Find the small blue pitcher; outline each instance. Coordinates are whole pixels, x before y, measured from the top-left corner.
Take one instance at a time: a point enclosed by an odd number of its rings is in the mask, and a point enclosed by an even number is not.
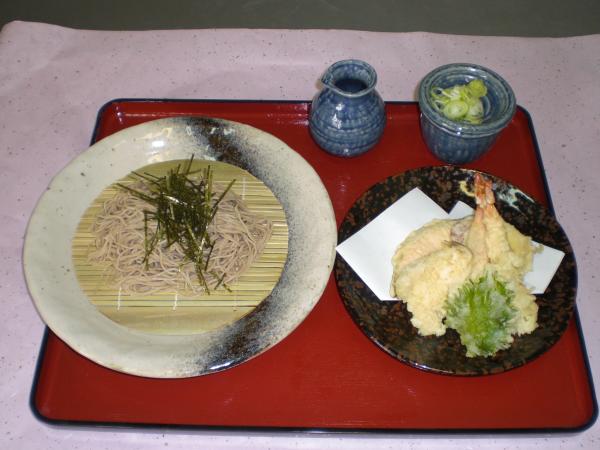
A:
[[[373,147],[379,140],[383,132],[386,120],[385,111],[385,104],[375,88],[377,75],[373,67],[363,61],[350,59],[337,62],[326,71],[321,79],[324,86],[323,90],[313,100],[309,116],[309,129],[314,139],[321,148],[330,153],[339,156],[350,157],[360,155]]]

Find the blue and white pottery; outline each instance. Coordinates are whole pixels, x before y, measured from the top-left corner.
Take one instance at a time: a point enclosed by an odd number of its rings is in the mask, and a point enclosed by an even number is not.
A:
[[[444,162],[456,165],[468,163],[477,159],[487,152],[494,143],[500,133],[511,121],[516,111],[516,102],[514,94],[509,84],[499,75],[490,69],[474,64],[461,64],[457,63],[442,66],[435,69],[424,77],[420,84],[418,92],[418,99],[420,110],[420,121],[422,134],[426,144],[433,154]],[[454,121],[447,118],[432,106],[430,94],[432,87],[438,87],[444,89],[459,84],[466,84],[474,79],[482,79],[487,86],[487,94],[482,99],[484,110],[484,116],[481,124],[472,124]]]
[[[309,117],[309,128],[314,139],[321,148],[334,155],[348,157],[357,156],[371,149],[379,140],[383,132],[386,120],[385,111],[385,104],[375,88],[377,75],[373,67],[363,61],[350,59],[337,62],[328,68],[321,79],[324,86],[323,90],[313,100]]]

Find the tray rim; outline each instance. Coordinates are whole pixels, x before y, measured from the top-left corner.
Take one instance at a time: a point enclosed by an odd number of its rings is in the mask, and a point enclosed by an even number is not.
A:
[[[316,427],[292,427],[258,426],[169,424],[137,422],[119,422],[67,419],[56,419],[45,416],[36,405],[36,396],[51,330],[46,325],[40,346],[29,396],[29,406],[35,419],[50,426],[78,429],[91,429],[162,430],[169,429],[183,431],[216,431],[266,433],[279,432],[283,433],[298,432],[310,434],[357,434],[426,435],[477,436],[494,434],[503,436],[512,435],[532,436],[545,434],[560,435],[578,434],[591,428],[598,419],[599,411],[593,378],[577,305],[575,304],[572,318],[576,328],[588,383],[591,394],[592,412],[587,422],[574,427],[506,428],[394,428]],[[230,99],[188,99],[166,98],[132,98],[122,97],[109,100],[99,108],[93,128],[90,145],[96,142],[100,129],[100,122],[107,110],[116,103],[215,103],[234,104],[238,103],[277,104],[310,104],[310,100]],[[518,104],[517,109],[524,113],[541,176],[542,186],[547,199],[547,209],[555,216],[555,212],[539,147],[537,138],[530,113]],[[406,101],[386,101],[385,104],[400,105],[418,105],[417,101]],[[58,336],[53,336],[59,340]]]

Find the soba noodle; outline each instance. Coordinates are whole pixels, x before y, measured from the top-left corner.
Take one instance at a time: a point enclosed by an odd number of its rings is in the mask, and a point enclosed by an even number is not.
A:
[[[126,191],[119,191],[115,196],[104,203],[103,210],[97,217],[91,229],[95,236],[96,250],[89,254],[89,260],[105,265],[123,293],[149,294],[166,291],[190,292],[196,294],[204,292],[205,288],[197,281],[194,263],[186,260],[183,251],[177,243],[165,249],[165,242],[159,242],[145,263],[144,211],[153,209],[148,203]],[[209,236],[215,244],[210,256],[204,276],[210,290],[218,285],[220,279],[226,285],[235,282],[253,263],[261,254],[271,234],[272,225],[269,219],[251,212],[237,195],[230,190],[218,205],[218,210],[208,229]],[[213,190],[217,197],[224,189],[214,184]],[[154,224],[150,223],[149,227],[153,230]],[[144,188],[138,183],[137,189]]]

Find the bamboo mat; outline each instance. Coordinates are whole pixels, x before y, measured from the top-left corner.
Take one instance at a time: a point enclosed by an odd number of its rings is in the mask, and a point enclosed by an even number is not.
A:
[[[279,279],[287,257],[288,243],[288,227],[283,209],[268,187],[243,169],[226,163],[211,161],[194,161],[192,169],[197,170],[210,165],[216,183],[224,185],[235,179],[232,190],[243,199],[247,207],[253,212],[269,219],[272,223],[272,234],[259,258],[235,283],[228,286],[229,290],[222,287],[207,294],[194,294],[178,291],[167,291],[145,295],[122,292],[115,281],[102,265],[88,261],[88,254],[96,248],[91,228],[104,203],[115,195],[120,188],[114,184],[107,187],[88,208],[81,219],[72,242],[72,256],[77,277],[83,290],[93,304],[109,318],[125,326],[147,332],[166,334],[190,334],[214,329],[236,320],[253,310],[272,290]],[[177,165],[187,161],[170,161],[146,166],[136,172],[162,176]],[[125,184],[136,182],[134,178],[130,176],[118,181]]]

